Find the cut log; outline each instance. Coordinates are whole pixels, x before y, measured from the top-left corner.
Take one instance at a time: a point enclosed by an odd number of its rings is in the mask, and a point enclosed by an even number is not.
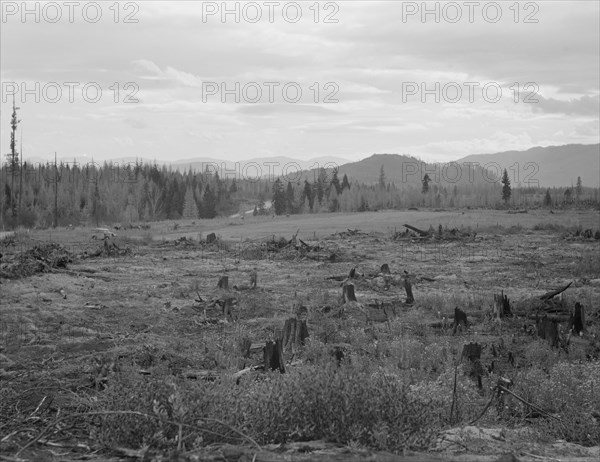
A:
[[[358,301],[357,300],[355,294],[354,288],[354,284],[350,283],[347,283],[343,285],[343,303],[354,302]]]
[[[576,302],[573,315],[572,313],[572,319],[570,323],[571,325],[571,331],[576,335],[583,335],[585,328],[585,311],[582,305],[578,302]]]
[[[267,341],[263,351],[264,353],[263,355],[265,371],[270,370],[278,370],[282,373],[285,373],[285,368],[283,354],[282,341],[278,338],[275,342],[271,341]]]
[[[403,225],[403,226],[417,233],[421,236],[426,237],[430,235],[431,234],[427,231],[422,230],[413,226],[406,224]]]
[[[540,298],[540,300],[549,300],[563,292],[571,286],[572,282],[572,281],[564,287],[563,288],[548,292],[538,298]]]
[[[548,319],[548,316],[544,316],[541,320],[538,320],[537,325],[537,333],[539,338],[547,340],[552,348],[559,346],[559,339],[558,324],[556,321]]]
[[[462,325],[464,325],[465,329],[468,328],[468,321],[466,313],[459,308],[455,306],[454,320],[453,331],[453,335],[457,333],[458,328]]]
[[[408,305],[412,305],[413,304],[415,300],[413,296],[412,290],[412,286],[408,274],[404,279],[404,286],[407,296],[405,303]]]
[[[228,285],[228,276],[221,276],[219,279],[217,287],[220,289],[228,290],[229,286]]]
[[[296,318],[290,318],[285,321],[283,330],[282,341],[284,351],[289,352],[293,354],[300,350],[305,344],[306,340],[309,336],[306,320],[300,320]]]

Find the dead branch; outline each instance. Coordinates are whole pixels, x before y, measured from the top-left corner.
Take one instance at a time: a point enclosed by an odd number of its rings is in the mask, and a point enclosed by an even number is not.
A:
[[[568,289],[571,285],[573,281],[572,281],[564,287],[563,288],[548,292],[540,297],[539,296],[540,300],[545,300],[543,301],[549,300],[563,292]]]
[[[403,225],[403,226],[417,233],[421,236],[426,237],[427,237],[431,234],[427,231],[425,231],[410,225],[406,224]]]

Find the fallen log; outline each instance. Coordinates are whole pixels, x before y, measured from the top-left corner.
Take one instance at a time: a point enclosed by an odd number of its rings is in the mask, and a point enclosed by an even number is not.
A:
[[[541,300],[549,300],[563,292],[568,289],[571,285],[573,281],[572,281],[564,287],[560,289],[555,290],[548,292],[538,298]]]
[[[417,233],[421,236],[426,237],[430,236],[430,233],[427,231],[422,230],[413,226],[406,224],[403,225],[403,226]]]

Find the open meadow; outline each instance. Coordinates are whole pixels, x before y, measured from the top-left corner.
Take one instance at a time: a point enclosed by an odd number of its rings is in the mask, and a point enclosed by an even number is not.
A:
[[[149,223],[147,228],[110,229],[114,236],[89,228],[19,231],[0,240],[0,416],[1,460],[225,460],[229,461],[326,460],[496,460],[505,453],[522,460],[598,461],[600,451],[600,213],[592,210],[530,210],[525,213],[468,209],[448,211],[400,211],[255,217]]]

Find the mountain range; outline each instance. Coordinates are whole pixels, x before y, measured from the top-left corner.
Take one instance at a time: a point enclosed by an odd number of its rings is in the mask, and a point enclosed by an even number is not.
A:
[[[382,167],[386,181],[398,184],[420,182],[426,172],[435,181],[450,183],[459,183],[482,177],[488,181],[496,181],[506,168],[512,185],[549,187],[574,185],[580,175],[584,186],[600,187],[600,144],[569,144],[560,146],[536,147],[523,151],[508,151],[490,154],[478,154],[465,156],[449,163],[428,163],[414,157],[402,154],[374,154],[354,163],[340,157],[324,156],[303,160],[281,156],[256,158],[238,162],[206,157],[178,160],[167,163],[174,169],[185,171],[191,169],[198,172],[207,170],[216,171],[223,178],[247,178],[268,177],[275,178],[282,175],[293,181],[305,177],[316,177],[315,170],[321,167],[328,169],[338,167],[340,179],[346,173],[350,180],[366,183],[375,183],[379,181]],[[113,163],[121,164],[138,161],[153,163],[151,159],[130,157],[112,160]],[[47,162],[40,159],[26,159],[30,162]],[[74,159],[58,159],[71,163]],[[86,161],[77,160],[81,165]]]

